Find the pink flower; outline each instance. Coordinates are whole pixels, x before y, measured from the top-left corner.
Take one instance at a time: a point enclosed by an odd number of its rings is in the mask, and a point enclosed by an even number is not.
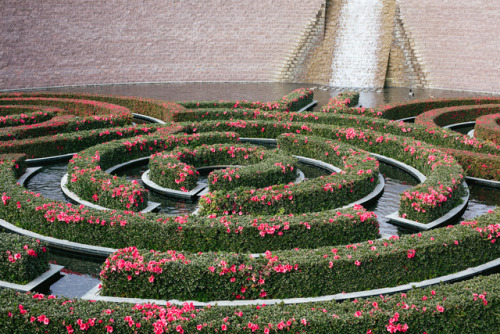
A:
[[[361,262],[357,260],[355,261],[355,265],[360,266],[361,264]]]
[[[153,283],[155,278],[154,277],[152,274],[149,278],[149,282],[152,283]]]
[[[436,311],[443,312],[444,312],[444,307],[443,307],[439,305],[437,305],[436,309],[438,310]]]
[[[307,325],[307,321],[304,317],[302,320],[301,318],[301,322],[303,325]]]

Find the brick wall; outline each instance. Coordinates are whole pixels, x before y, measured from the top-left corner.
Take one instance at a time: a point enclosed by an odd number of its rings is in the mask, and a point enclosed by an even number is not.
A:
[[[41,1],[21,0],[3,0],[0,9],[0,89],[105,83],[179,81],[272,81],[275,73],[288,53],[297,36],[311,18],[315,18],[319,7],[325,0],[309,0],[306,7],[303,1],[273,0],[245,1],[217,0],[147,0],[143,1],[127,0],[45,0]]]

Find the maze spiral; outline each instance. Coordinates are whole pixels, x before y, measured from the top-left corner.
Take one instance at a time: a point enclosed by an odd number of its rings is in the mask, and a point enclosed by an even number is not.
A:
[[[411,166],[425,176],[425,181],[401,194],[399,217],[428,225],[460,205],[467,190],[465,180],[482,180],[496,186],[500,180],[500,147],[494,140],[498,135],[498,99],[488,98],[420,101],[371,109],[356,107],[356,93],[345,93],[334,98],[319,112],[292,112],[312,98],[311,90],[301,90],[275,103],[168,103],[151,99],[80,94],[20,93],[0,95],[1,131],[1,194],[0,217],[5,221],[29,231],[76,243],[119,249],[105,261],[101,274],[103,295],[152,299],[172,299],[201,301],[303,298],[391,287],[451,274],[497,260],[500,254],[497,239],[500,213],[498,209],[475,221],[387,239],[379,239],[376,216],[359,205],[346,206],[371,192],[378,185],[378,161],[369,153],[376,153]],[[229,188],[210,192],[201,198],[202,214],[195,216],[172,216],[139,212],[147,203],[147,191],[138,184],[106,173],[106,169],[131,160],[175,150],[181,154],[205,147],[236,145],[242,137],[276,139],[280,151],[322,161],[340,167],[341,172],[299,184],[279,184],[268,186]],[[24,167],[32,159],[61,155],[75,153],[68,165],[68,187],[82,198],[111,209],[106,211],[46,199],[15,184]],[[441,126],[485,116],[493,117],[479,133],[482,139],[460,135]],[[131,125],[132,113],[160,118],[165,124]],[[391,120],[417,116],[415,125]]]

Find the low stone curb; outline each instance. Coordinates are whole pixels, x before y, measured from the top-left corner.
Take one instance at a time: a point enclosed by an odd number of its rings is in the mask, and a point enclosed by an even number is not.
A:
[[[79,198],[74,192],[70,191],[67,187],[68,178],[68,174],[66,173],[61,180],[61,188],[64,194],[73,201],[79,204],[81,204],[96,210],[111,210],[111,209],[97,205]],[[150,201],[145,209],[144,209],[139,212],[144,213],[150,212],[152,211],[161,205],[160,203],[152,202]]]
[[[474,126],[476,122],[477,121],[470,121],[466,122],[450,124],[445,126],[442,126],[442,128],[454,130],[455,129],[466,127]]]
[[[26,170],[24,174],[18,179],[17,183],[22,186],[25,186],[25,183],[32,177],[42,169],[44,167],[38,166],[40,167],[34,167],[26,168]]]
[[[46,236],[18,227],[0,218],[0,227],[10,232],[40,240],[41,241],[47,243],[49,247],[64,251],[67,251],[80,254],[87,256],[92,256],[105,258],[117,251],[117,249],[110,248],[78,243]]]
[[[166,124],[164,121],[153,117],[140,114],[134,113],[132,113],[133,118],[146,121],[151,123]]]
[[[190,301],[168,300],[172,305],[177,305],[182,306],[184,302],[191,303],[197,308],[202,308],[208,306],[229,306],[262,305],[262,304],[271,305],[282,304],[287,305],[309,303],[329,301],[335,301],[340,302],[346,300],[350,300],[399,293],[404,293],[416,288],[423,288],[443,283],[450,283],[463,280],[468,279],[478,274],[489,271],[500,266],[500,258],[487,263],[452,274],[439,277],[418,282],[414,282],[390,288],[383,288],[357,292],[343,293],[318,297],[297,298],[283,299],[260,299],[243,301],[239,300],[235,301],[216,301],[206,302]],[[165,305],[167,300],[144,299],[136,298],[108,297],[99,295],[99,285],[97,285],[81,298],[81,299],[100,301],[116,302],[137,304],[150,303],[161,305]]]
[[[55,156],[41,158],[27,159],[25,163],[29,166],[35,166],[51,164],[59,162],[68,161],[72,158],[75,153],[68,153],[70,154],[66,154]]]
[[[0,281],[0,288],[7,288],[16,290],[22,292],[27,292],[31,291],[35,289],[39,286],[44,284],[46,282],[51,280],[54,276],[59,275],[64,266],[57,265],[53,264],[48,264],[50,265],[50,269],[32,281],[24,285],[2,281]]]
[[[318,101],[317,100],[313,100],[312,102],[300,109],[301,110],[299,110],[295,112],[300,113],[307,110],[312,107],[316,105]]]
[[[177,198],[190,199],[195,196],[199,193],[203,191],[207,186],[206,184],[200,184],[198,183],[196,187],[191,190],[187,192],[182,191],[169,188],[165,188],[159,185],[154,182],[149,178],[149,174],[150,170],[149,169],[144,173],[143,173],[141,177],[142,181],[147,188],[156,192],[160,194],[175,197]]]
[[[429,223],[424,224],[411,220],[403,218],[398,216],[398,211],[386,216],[393,224],[414,230],[421,231],[425,231],[441,226],[445,225],[449,223],[458,217],[464,212],[467,207],[470,193],[467,185],[464,181],[464,186],[466,190],[467,194],[461,198],[462,204],[455,207],[446,214],[439,218]]]

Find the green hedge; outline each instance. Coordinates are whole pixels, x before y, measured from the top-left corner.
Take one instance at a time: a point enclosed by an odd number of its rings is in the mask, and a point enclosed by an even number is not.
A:
[[[143,248],[163,250],[174,249],[189,251],[233,251],[264,252],[265,250],[286,249],[293,247],[313,248],[322,245],[355,242],[378,237],[378,224],[373,213],[360,208],[330,211],[293,216],[282,215],[253,217],[247,216],[234,217],[213,215],[209,217],[191,216],[172,217],[167,215],[143,214],[128,212],[100,211],[43,198],[38,194],[27,191],[16,183],[22,169],[22,162],[27,157],[19,155],[5,155],[0,161],[0,192],[11,198],[4,205],[0,205],[0,217],[13,224],[32,231],[57,238],[87,244],[115,248],[122,248],[130,244]],[[148,147],[139,144],[130,149],[142,152],[138,147]],[[204,141],[204,136],[196,136],[199,140]],[[104,154],[101,158],[101,163],[111,160],[103,159]],[[123,156],[123,153],[117,152],[117,156]]]
[[[35,109],[25,108],[21,113],[17,114],[7,114],[4,116],[0,116],[0,128],[4,128],[17,126],[22,125],[30,125],[35,123],[39,123],[50,119],[57,114],[53,108],[46,108],[51,110],[40,110],[32,111]],[[0,106],[0,114],[2,109],[6,109]],[[11,108],[7,108],[7,110],[14,110]]]
[[[217,144],[213,145],[204,145],[193,148],[182,148],[167,152],[154,155],[149,159],[150,179],[164,188],[179,189],[187,191],[196,186],[197,176],[193,166],[198,167],[220,165],[238,165],[246,167],[227,168],[213,171],[208,177],[208,184],[211,191],[219,190],[226,191],[240,187],[261,187],[293,181],[296,177],[297,160],[289,156],[285,156],[276,152],[270,151],[258,146],[246,144]]]
[[[201,140],[218,142],[223,141],[235,141],[239,138],[233,133],[209,133],[201,136],[195,135],[170,135],[168,129],[159,127],[156,134],[147,137],[139,136],[125,139],[111,143],[107,143],[96,145],[76,154],[70,161],[68,165],[68,182],[67,187],[81,198],[107,208],[122,210],[142,211],[147,205],[146,190],[135,182],[129,182],[123,177],[112,176],[102,171],[110,167],[136,158],[145,157],[165,149],[197,143]]]
[[[30,158],[38,158],[54,156],[77,152],[81,150],[100,143],[135,136],[142,134],[149,134],[157,130],[157,126],[153,125],[144,125],[135,127],[131,126],[81,131],[68,133],[64,133],[46,136],[10,141],[0,141],[0,154],[17,153],[24,153]],[[39,149],[43,146],[43,150]]]
[[[406,215],[410,219],[419,219],[421,223],[431,222],[433,217],[442,212],[441,204],[444,200],[433,205],[431,210],[437,210],[435,215],[426,209],[427,215],[422,215],[417,209],[424,206],[418,203],[427,200],[427,194],[446,194],[448,205],[453,206],[459,205],[461,198],[460,185],[463,181],[463,171],[453,157],[444,153],[433,146],[420,141],[400,136],[382,133],[370,130],[357,130],[353,128],[340,128],[332,126],[317,124],[304,124],[288,122],[253,121],[242,121],[215,122],[185,123],[184,130],[189,132],[196,128],[196,132],[211,131],[226,131],[237,130],[240,135],[246,137],[268,137],[275,138],[283,133],[292,132],[297,132],[329,138],[334,138],[334,141],[344,142],[368,151],[381,154],[405,163],[419,170],[431,180],[437,179],[443,182],[436,188],[432,188],[423,193],[419,190],[419,195],[413,202],[407,202],[409,206],[400,211],[400,215]],[[439,165],[454,167],[449,169],[450,172],[441,168],[434,170]],[[429,177],[435,173],[435,177]]]
[[[394,286],[446,275],[496,259],[500,256],[500,246],[495,243],[500,226],[500,209],[478,218],[476,222],[447,227],[421,233],[342,246],[318,248],[313,250],[292,250],[269,252],[257,258],[245,254],[223,253],[184,253],[173,251],[161,252],[136,250],[135,246],[119,250],[106,260],[101,272],[102,294],[108,296],[162,299],[196,300],[201,301],[270,298],[292,298],[322,296],[345,292],[360,291]]]
[[[478,138],[492,142],[500,146],[500,114],[497,114],[492,115],[488,115],[477,118],[474,130],[474,136]]]
[[[73,99],[78,100],[89,100],[107,103],[114,104],[127,108],[136,113],[149,116],[163,120],[168,122],[172,120],[174,115],[177,113],[185,110],[185,108],[177,103],[145,98],[137,97],[119,96],[101,95],[77,93],[58,93],[36,92],[20,92],[15,93],[8,93],[0,94],[0,98],[31,98],[35,100],[38,98]],[[40,105],[40,102],[35,103]]]
[[[279,100],[270,102],[246,101],[247,100],[239,101],[189,101],[177,102],[188,110],[184,110],[181,114],[189,114],[187,115],[181,115],[179,114],[175,116],[180,121],[190,117],[190,114],[197,109],[210,109],[205,112],[211,112],[211,109],[235,109],[239,108],[254,109],[258,109],[268,111],[272,110],[286,112],[297,111],[309,104],[313,101],[314,92],[310,89],[303,88],[299,88],[284,96]]]
[[[92,332],[137,333],[169,332],[182,333],[212,333],[226,331],[230,333],[269,333],[277,331],[286,331],[314,333],[365,333],[380,334],[389,332],[432,333],[494,333],[500,325],[498,310],[500,292],[498,282],[500,275],[496,274],[451,284],[413,290],[403,294],[381,296],[338,303],[334,301],[291,305],[213,306],[197,310],[189,302],[182,306],[146,304],[131,304],[80,300],[56,299],[38,294],[21,294],[8,290],[0,291],[0,327],[6,332],[15,334],[33,332],[62,333],[81,330]]]
[[[500,104],[489,104],[491,105],[457,106],[430,110],[419,115],[415,118],[415,123],[418,124],[429,127],[444,126],[452,124],[473,121],[475,121],[478,117],[498,113],[500,110]]]
[[[441,99],[418,100],[390,105],[382,106],[375,108],[375,114],[380,112],[383,118],[396,120],[404,118],[417,116],[430,110],[458,106],[477,105],[496,104],[500,104],[500,98],[496,97],[474,97],[472,98],[463,98]]]
[[[347,205],[369,194],[378,185],[378,163],[375,158],[371,158],[366,152],[355,150],[352,146],[344,144],[332,144],[323,138],[311,137],[290,134],[278,137],[278,145],[284,152],[317,159],[335,164],[345,171],[341,173],[334,174],[295,184],[269,186],[264,188],[236,189],[228,193],[215,191],[202,196],[200,200],[200,214],[255,214],[256,212],[264,214],[274,214],[281,211],[287,213],[299,213],[328,210]]]
[[[49,269],[49,265],[47,253],[45,245],[38,240],[22,236],[6,233],[0,233],[0,280],[20,284],[25,284],[35,279]],[[2,202],[9,200],[5,193],[2,197]]]

